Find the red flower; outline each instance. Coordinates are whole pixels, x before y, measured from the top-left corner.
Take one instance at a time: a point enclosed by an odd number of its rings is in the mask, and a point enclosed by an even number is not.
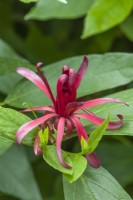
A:
[[[84,128],[79,119],[82,118],[87,120],[96,125],[100,125],[104,120],[104,119],[98,117],[93,113],[86,109],[91,107],[109,102],[125,103],[119,99],[109,98],[100,98],[83,102],[77,102],[76,97],[77,90],[84,75],[87,69],[88,65],[88,60],[86,56],[85,56],[81,65],[77,72],[73,69],[67,66],[63,66],[62,74],[59,78],[57,82],[57,94],[56,99],[53,95],[50,87],[46,78],[41,71],[40,68],[41,62],[36,65],[39,76],[32,71],[28,69],[24,68],[17,68],[17,72],[32,82],[39,88],[43,91],[46,96],[51,100],[52,104],[49,106],[36,107],[32,109],[35,111],[41,110],[45,111],[44,116],[29,122],[20,127],[16,134],[16,141],[20,144],[22,140],[27,134],[30,131],[34,128],[39,125],[43,128],[45,123],[51,122],[53,126],[57,129],[57,134],[56,143],[57,155],[60,162],[64,167],[71,168],[65,162],[62,157],[61,152],[61,146],[62,140],[65,135],[69,136],[72,132],[75,127],[80,141],[82,136],[86,140],[88,140],[88,136]],[[92,167],[98,168],[100,166],[100,162],[98,158],[94,152],[92,153],[85,156]],[[119,129],[122,125],[123,115],[117,115],[120,120],[116,122],[110,122],[108,125],[108,129]],[[34,145],[34,151],[36,155],[42,150],[39,146],[39,135],[37,135]],[[22,112],[27,112],[31,111],[31,109],[27,109]],[[82,109],[83,113],[77,113],[77,111]]]

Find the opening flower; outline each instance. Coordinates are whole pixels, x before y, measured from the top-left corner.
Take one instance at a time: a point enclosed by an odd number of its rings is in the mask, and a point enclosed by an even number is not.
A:
[[[57,91],[57,95],[58,96],[54,97],[48,82],[46,78],[43,74],[40,68],[41,63],[38,63],[36,67],[38,72],[39,76],[34,72],[28,69],[24,68],[17,68],[17,72],[21,75],[28,79],[36,85],[51,101],[51,106],[42,106],[24,110],[23,112],[37,111],[41,110],[44,111],[44,115],[42,117],[32,120],[20,127],[16,134],[16,141],[20,144],[23,139],[28,133],[30,131],[36,127],[36,126],[40,126],[40,130],[48,126],[51,131],[55,129],[57,130],[56,143],[57,155],[60,162],[64,167],[68,168],[72,167],[65,162],[62,156],[61,151],[61,144],[64,137],[69,137],[72,133],[74,129],[76,129],[80,143],[82,136],[86,140],[88,140],[88,136],[81,122],[80,121],[80,117],[96,125],[100,125],[104,120],[104,119],[98,117],[93,113],[88,110],[88,108],[102,104],[110,102],[122,103],[125,104],[124,102],[118,99],[114,98],[99,98],[83,102],[83,101],[79,102],[76,98],[77,91],[81,81],[87,69],[88,65],[88,60],[85,55],[84,58],[78,71],[75,70],[65,65],[62,70],[62,75],[58,78],[56,87]],[[100,162],[95,152],[88,155],[85,155],[90,165],[96,168],[100,167]],[[119,121],[115,122],[109,122],[108,129],[117,129],[122,126],[123,116],[118,114]],[[40,142],[39,135],[37,135],[34,144],[34,151],[37,156],[41,150],[39,144]],[[83,112],[78,113],[79,110]]]

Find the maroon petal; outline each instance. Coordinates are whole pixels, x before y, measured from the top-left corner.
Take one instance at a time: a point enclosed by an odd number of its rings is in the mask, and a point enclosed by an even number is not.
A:
[[[36,107],[29,109],[22,110],[21,112],[31,112],[32,110],[35,111],[39,111],[43,110],[44,111],[55,112],[55,109],[51,107],[45,106],[38,106],[40,107]]]
[[[41,148],[40,147],[40,139],[38,133],[34,142],[34,154],[37,155],[41,154],[42,152]]]
[[[61,150],[61,143],[63,138],[64,132],[65,120],[66,119],[62,117],[60,118],[59,119],[59,120],[57,128],[57,136],[56,143],[57,155],[60,162],[64,167],[68,168],[72,168],[72,167],[65,163],[65,162],[62,157]]]
[[[74,102],[76,101],[76,83],[75,85],[76,71],[74,69],[70,68],[69,73],[69,78],[68,83],[69,81],[69,88],[71,95],[71,100],[69,101]]]
[[[51,99],[54,105],[55,105],[55,100],[52,92],[48,82],[46,78],[43,74],[41,70],[40,69],[40,65],[41,67],[42,63],[37,63],[36,67],[38,72],[38,73],[43,81],[44,83],[44,85],[46,85],[48,91]]]
[[[65,74],[69,76],[69,71],[70,67],[69,67],[65,65],[64,65],[62,70],[62,74]]]
[[[63,87],[66,82],[67,82],[68,78],[69,77],[65,74],[63,74],[63,76],[62,74],[58,80],[57,85],[57,107],[58,113],[60,116],[64,116],[65,102],[65,98],[63,92]]]
[[[83,77],[87,69],[88,65],[88,59],[85,55],[84,58],[80,67],[78,71],[77,72],[75,83],[77,89],[78,88]]]
[[[91,112],[91,114],[87,113],[88,114],[79,113],[75,113],[74,116],[82,118],[87,120],[96,125],[99,125],[105,121],[105,119],[97,117],[97,116],[92,114]],[[113,122],[109,122],[108,127],[108,129],[113,129],[111,130],[116,129],[117,129],[121,127],[123,123],[123,116],[121,115],[117,115],[117,116],[120,120],[121,121]]]
[[[70,102],[72,103],[68,103],[65,109],[65,115],[68,115],[77,110],[82,108],[82,105],[85,103],[83,102]]]
[[[88,136],[84,128],[81,123],[75,116],[71,116],[71,120],[72,120],[76,128],[78,135],[80,141],[81,141],[81,137],[84,137],[85,140],[88,140]],[[95,152],[91,152],[93,153],[86,155],[86,157],[89,163],[92,167],[97,168],[100,166],[100,162],[98,157],[96,156]]]
[[[66,110],[69,110],[66,112],[73,112],[77,110],[82,109],[88,108],[102,104],[110,102],[121,103],[127,105],[125,102],[119,99],[115,98],[99,98],[97,99],[91,100],[84,102],[73,102],[68,104]]]
[[[75,126],[78,134],[79,139],[80,141],[82,136],[85,140],[88,140],[88,136],[82,124],[76,116],[77,115],[74,115],[70,117],[70,118]]]
[[[18,73],[32,82],[41,90],[45,93],[46,97],[47,95],[52,101],[51,94],[49,92],[48,88],[47,87],[42,80],[37,74],[30,70],[25,68],[20,68],[22,67],[18,68],[17,67],[17,71],[16,69],[17,73]]]
[[[16,134],[16,140],[18,144],[20,144],[22,140],[28,133],[30,131],[36,127],[37,126],[43,123],[49,119],[53,117],[57,116],[57,114],[48,114],[44,116],[34,120],[28,122],[21,126],[18,130]]]
[[[86,158],[90,165],[94,168],[99,168],[101,164],[100,165],[100,161],[98,157],[94,151],[93,153],[86,155]]]
[[[70,135],[71,134],[73,129],[73,125],[71,121],[68,119],[66,119],[66,124],[67,130],[66,131],[67,135]]]

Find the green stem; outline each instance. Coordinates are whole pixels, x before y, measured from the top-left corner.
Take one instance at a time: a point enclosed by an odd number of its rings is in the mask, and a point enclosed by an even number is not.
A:
[[[31,111],[33,115],[36,119],[38,118],[34,110],[33,111],[33,107],[27,102],[24,102],[23,105],[28,105],[31,110]]]

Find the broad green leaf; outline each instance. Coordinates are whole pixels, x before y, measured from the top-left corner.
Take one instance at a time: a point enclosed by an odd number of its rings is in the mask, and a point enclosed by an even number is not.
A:
[[[34,8],[33,7],[27,15],[26,15],[25,19],[30,19],[43,20],[54,19],[71,19],[80,17],[84,15],[88,10],[92,4],[93,2],[93,0],[91,1],[89,0],[79,1],[77,5],[77,0],[68,0],[68,2],[67,4],[63,4],[61,3],[57,0],[39,0],[39,1]],[[60,13],[59,11],[60,9]]]
[[[6,95],[9,93],[10,93],[11,89],[22,79],[17,73],[11,73],[7,74],[0,76],[0,92]]]
[[[43,152],[43,157],[46,162],[51,166],[61,172],[64,173],[65,177],[70,181],[68,182],[72,182],[74,181],[81,176],[85,169],[87,164],[87,160],[82,156],[77,154],[65,152],[66,151],[62,151],[62,156],[63,154],[64,159],[68,165],[72,166],[72,168],[70,169],[64,168],[60,163],[57,156],[56,147],[52,145],[53,146],[48,146],[44,147]]]
[[[58,159],[56,150],[55,146],[51,145],[49,146],[45,146],[43,149],[43,157],[46,162],[51,166],[61,172],[64,173],[72,175],[73,173],[73,168],[69,169],[62,166],[60,163]],[[67,164],[73,167],[73,165],[71,159],[70,159],[65,151],[62,151],[62,155],[64,159]]]
[[[28,160],[25,152],[24,149],[17,146],[14,146],[8,150],[6,153],[1,156],[0,157],[0,191],[23,200],[42,200],[40,192],[36,182],[34,176],[32,169]]]
[[[127,37],[127,38],[133,42],[133,15],[130,15],[120,26],[120,27],[123,32]]]
[[[21,66],[22,67],[26,66],[30,68],[33,68],[34,69],[30,63],[26,60],[18,55],[17,54],[8,44],[0,39],[0,61],[1,65],[0,70],[0,75],[3,75],[8,74],[14,72],[16,72],[16,68]]]
[[[98,155],[100,156],[102,164],[119,182],[124,188],[127,185],[132,184],[133,180],[133,172],[132,168],[133,164],[133,146],[131,142],[131,145],[126,145],[114,142],[114,139],[113,142],[108,140],[108,142],[101,142],[101,144],[98,149]]]
[[[82,38],[86,38],[93,35],[107,30],[119,24],[128,16],[132,9],[133,3],[133,1],[131,0],[123,0],[119,1],[113,0],[108,1],[104,0],[95,0],[94,4],[92,6],[89,10],[87,15],[85,19],[84,26],[83,35],[82,33]]]
[[[0,39],[0,61],[1,65],[0,70],[0,91],[6,94],[11,90],[20,79],[22,79],[16,72],[16,68],[22,66],[26,66],[26,67],[34,69],[30,63],[29,62],[18,55],[17,54],[7,43]]]
[[[9,108],[4,108],[0,107],[0,138],[1,138],[14,141],[16,140],[15,136],[16,132],[19,128],[22,125],[31,120],[30,119],[30,118],[25,115],[14,110]],[[35,129],[28,134],[23,141],[24,144],[29,145],[33,145],[34,140],[36,135],[38,131],[38,129]],[[8,145],[7,146],[8,148]]]
[[[26,3],[37,2],[39,0],[20,0],[21,2]]]
[[[13,141],[4,137],[1,136],[2,135],[0,131],[0,154],[1,156],[13,143]]]
[[[73,165],[73,171],[74,171],[72,175],[68,174],[66,174],[64,173],[65,178],[71,183],[77,180],[83,173],[86,168],[87,164],[87,162],[86,158],[82,156],[75,153],[76,154],[72,153],[69,153],[69,157],[71,158]]]
[[[91,107],[91,111],[95,113],[98,116],[104,118],[106,118],[109,112],[110,112],[110,120],[113,121],[119,120],[117,116],[117,114],[122,114],[124,118],[123,122],[123,126],[120,128],[116,130],[108,130],[104,133],[107,135],[126,135],[133,136],[133,89],[128,89],[128,90],[116,93],[108,96],[108,97],[117,98],[118,98],[126,102],[129,106],[127,106],[122,104],[116,103],[107,103],[103,105],[96,106],[92,108]],[[83,123],[83,124],[86,128],[87,131],[91,133],[91,131],[95,128],[94,125],[93,125],[88,122],[84,120]]]
[[[64,178],[63,177],[64,192],[65,196],[65,200],[88,200],[102,200],[106,199],[111,200],[131,200],[130,196],[126,193],[116,180],[113,178],[111,174],[103,168],[101,166],[99,169],[95,169],[88,166],[85,171],[84,173],[78,180],[71,184]]]
[[[105,132],[107,127],[110,120],[110,116],[108,115],[107,119],[99,126],[92,132],[89,138],[87,143],[88,143],[87,147],[83,149],[83,153],[85,154],[89,154],[93,152],[97,147]],[[81,144],[82,146],[82,141]]]
[[[84,77],[78,90],[78,91],[77,97],[81,97],[97,92],[104,90],[105,90],[126,84],[132,81],[133,79],[133,64],[132,66],[133,60],[133,54],[123,53],[107,53],[109,54],[99,55],[92,55],[88,56],[89,60],[89,67]],[[26,101],[33,105],[31,106],[47,105],[51,104],[51,103],[45,95],[34,85],[27,80],[24,80],[16,85],[16,86],[9,95],[6,99],[5,102],[11,106],[18,107],[23,107],[22,104]],[[62,68],[63,65],[67,65],[70,66],[75,69],[78,69],[82,61],[83,57],[84,56],[79,56],[77,57],[69,58],[55,63],[43,68],[44,73],[47,78],[52,89],[54,94],[56,94],[56,83],[58,78],[61,74]]]

